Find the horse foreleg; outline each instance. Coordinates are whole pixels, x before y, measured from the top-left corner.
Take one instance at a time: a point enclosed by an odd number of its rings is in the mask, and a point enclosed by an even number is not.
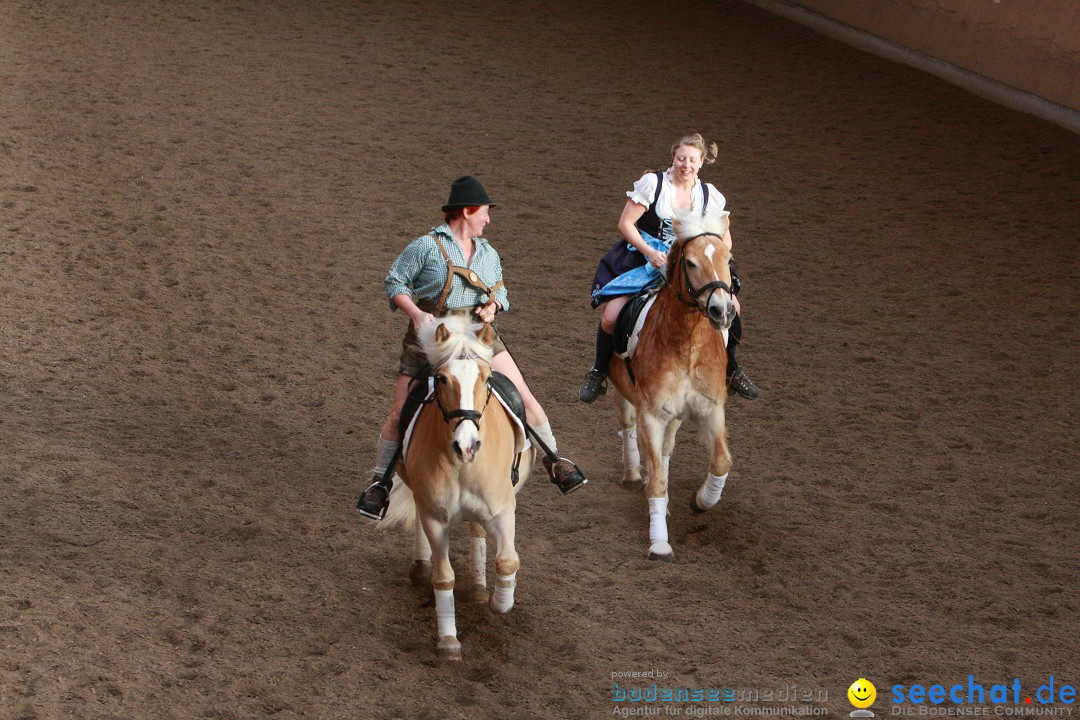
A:
[[[468,522],[471,542],[469,563],[470,573],[469,603],[483,603],[488,601],[488,593],[486,581],[486,568],[487,558],[486,533],[482,525],[476,522]]]
[[[681,427],[682,421],[678,419],[673,419],[667,426],[665,430],[662,452],[662,466],[665,479],[669,478],[669,472],[670,458],[673,452],[676,436],[679,429]]]
[[[488,534],[495,538],[496,548],[495,564],[497,575],[495,585],[490,601],[490,608],[497,613],[506,613],[513,607],[517,572],[519,568],[519,558],[515,548],[515,516],[513,511],[504,511],[487,522],[486,527]]]
[[[640,453],[638,443],[638,434],[636,424],[636,414],[634,406],[615,388],[613,394],[616,406],[619,424],[621,428],[619,435],[622,441],[623,471],[622,486],[627,489],[636,489],[642,485]]]
[[[638,418],[638,434],[648,479],[646,485],[646,494],[649,510],[649,536],[650,542],[649,559],[670,562],[673,558],[673,552],[668,540],[667,515],[667,479],[662,460],[663,438],[666,427],[660,420],[646,413],[639,413]]]
[[[450,660],[461,660],[461,647],[457,638],[454,599],[455,575],[449,559],[449,524],[425,514],[420,518],[433,554],[432,583],[436,604],[437,630],[438,637],[437,652],[439,657]]]
[[[709,473],[705,481],[691,497],[691,508],[696,512],[703,512],[715,506],[719,501],[727,480],[729,471],[732,463],[726,440],[726,422],[723,406],[719,406],[704,429],[711,435],[711,456]]]
[[[421,523],[417,520],[414,529],[413,561],[409,572],[410,582],[415,587],[423,587],[430,583],[432,570],[432,552],[431,547]]]

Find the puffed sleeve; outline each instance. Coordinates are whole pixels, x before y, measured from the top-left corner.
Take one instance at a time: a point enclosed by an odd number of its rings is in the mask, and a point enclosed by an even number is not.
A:
[[[708,203],[704,210],[703,214],[707,216],[715,214],[719,214],[724,211],[726,204],[726,199],[723,194],[719,192],[715,186],[708,182]]]
[[[647,209],[652,203],[655,195],[657,184],[657,175],[651,171],[643,175],[634,185],[632,190],[626,193],[627,197],[635,203],[643,206]]]
[[[422,236],[412,241],[402,252],[393,263],[389,272],[384,281],[384,289],[392,310],[398,309],[391,299],[397,295],[404,294],[415,300],[412,285],[423,268],[425,263],[427,245],[430,245],[431,238],[427,236]]]

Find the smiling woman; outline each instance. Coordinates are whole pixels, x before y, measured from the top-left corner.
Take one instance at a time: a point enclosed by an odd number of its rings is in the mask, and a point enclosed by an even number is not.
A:
[[[665,171],[646,172],[626,194],[627,198],[617,226],[622,237],[601,260],[593,280],[591,305],[602,308],[602,316],[597,332],[595,361],[579,387],[579,400],[591,404],[603,391],[614,346],[612,334],[621,311],[632,296],[642,291],[654,288],[662,282],[661,271],[667,261],[667,253],[674,238],[672,221],[723,215],[726,199],[712,184],[700,182],[698,175],[703,165],[715,162],[718,150],[716,143],[707,144],[702,135],[695,133],[678,138],[671,147],[671,166]],[[738,365],[735,355],[741,336],[741,320],[737,317],[728,338],[728,394],[738,394],[748,399],[757,398],[759,390]],[[735,294],[740,289],[733,261],[730,266]],[[729,251],[733,248],[730,232],[725,231],[723,241]]]

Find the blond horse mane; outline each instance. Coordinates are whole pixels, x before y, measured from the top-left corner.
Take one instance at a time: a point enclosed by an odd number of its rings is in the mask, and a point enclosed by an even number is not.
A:
[[[492,356],[492,348],[484,344],[477,335],[484,325],[473,321],[465,317],[451,315],[424,326],[418,332],[418,339],[432,368],[438,368],[453,359],[464,359],[479,360],[490,363]],[[449,338],[441,342],[436,339],[436,332],[441,325],[449,332]]]

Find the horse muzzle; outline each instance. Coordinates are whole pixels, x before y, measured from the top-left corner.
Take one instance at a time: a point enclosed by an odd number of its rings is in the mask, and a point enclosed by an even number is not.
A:
[[[718,293],[714,292],[710,295],[706,310],[706,314],[713,328],[717,330],[725,330],[729,329],[733,321],[735,313],[735,308],[729,297],[726,293]]]
[[[456,428],[451,446],[456,456],[464,463],[470,463],[475,460],[481,444],[481,440],[477,426],[473,423],[463,421]]]

